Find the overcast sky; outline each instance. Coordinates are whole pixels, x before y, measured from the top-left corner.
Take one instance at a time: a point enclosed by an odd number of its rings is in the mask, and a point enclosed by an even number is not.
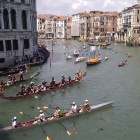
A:
[[[136,0],[37,0],[37,10],[38,14],[48,14],[65,15],[70,15],[80,12],[88,11],[87,12],[94,10],[109,11],[116,11],[120,12],[121,11],[126,7],[130,6],[136,3],[138,1]]]

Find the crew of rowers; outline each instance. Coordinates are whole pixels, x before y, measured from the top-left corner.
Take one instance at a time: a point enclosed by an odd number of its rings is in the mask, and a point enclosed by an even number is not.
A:
[[[56,82],[53,76],[52,78],[49,85],[47,85],[47,82],[45,80],[40,84],[36,86],[35,86],[33,82],[32,81],[28,87],[24,86],[26,85],[21,84],[20,87],[20,92],[17,94],[22,94],[20,95],[27,94],[31,94],[40,92],[48,90],[55,89],[57,87],[59,87],[65,85],[67,83],[71,82],[71,78],[69,75],[68,80],[69,81],[66,81],[64,76],[62,74],[61,81],[61,82],[57,84],[56,83]]]
[[[38,111],[40,112],[40,113],[38,117],[35,117],[34,125],[35,124],[39,122],[39,121],[42,122],[49,120],[53,120],[56,119],[56,120],[60,117],[62,117],[76,114],[81,113],[86,111],[90,111],[90,105],[88,101],[89,100],[85,100],[84,104],[83,104],[79,106],[77,106],[75,102],[73,102],[71,107],[69,111],[65,113],[62,113],[61,109],[57,106],[54,108],[56,109],[54,113],[51,115],[45,118],[45,116],[43,112],[43,110]]]
[[[83,104],[79,106],[77,106],[75,102],[73,102],[71,107],[70,110],[65,113],[62,113],[61,109],[60,109],[57,105],[55,109],[56,109],[54,113],[51,115],[47,117],[45,117],[45,114],[44,114],[42,109],[39,110],[39,114],[40,112],[39,116],[34,118],[34,123],[32,124],[35,124],[39,122],[44,122],[48,120],[52,120],[56,119],[56,120],[60,118],[58,117],[62,117],[76,114],[81,113],[86,111],[90,111],[90,105],[88,101],[89,100],[85,100],[84,104]],[[17,124],[17,117],[13,117],[15,118],[12,118],[12,127],[14,128],[18,127],[19,124],[22,125],[21,123],[20,123]]]

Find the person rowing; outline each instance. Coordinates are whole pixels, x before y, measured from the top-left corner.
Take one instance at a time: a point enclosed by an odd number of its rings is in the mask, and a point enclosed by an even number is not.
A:
[[[49,119],[48,117],[48,120],[52,120],[56,118],[56,119],[63,116],[63,115],[59,107],[57,106],[56,105],[56,109],[53,115],[53,117],[52,115]]]
[[[53,76],[52,79],[50,83],[50,88],[55,88],[55,80]]]
[[[61,80],[61,84],[62,86],[66,84],[65,78],[62,74]]]
[[[69,75],[68,80],[69,84],[71,81],[71,77]]]
[[[15,118],[12,118],[12,127],[15,128],[17,127],[17,121],[16,123],[17,117],[13,117]]]
[[[21,84],[20,86],[20,90],[19,94],[21,94],[21,95],[25,93],[25,89],[26,89],[25,85]]]
[[[85,100],[85,103],[83,105],[79,105],[81,106],[81,110],[80,108],[79,112],[84,112],[90,110],[90,105],[88,101],[89,100]]]
[[[73,102],[71,108],[69,112],[65,114],[65,116],[69,116],[69,115],[78,113],[78,108],[75,102]]]
[[[12,77],[12,82],[13,84],[17,82],[15,81],[17,81],[15,76]]]
[[[35,120],[33,124],[35,124],[39,122],[44,122],[45,120],[45,116],[43,112],[43,110],[39,110],[39,114],[40,113],[38,117],[35,117]]]

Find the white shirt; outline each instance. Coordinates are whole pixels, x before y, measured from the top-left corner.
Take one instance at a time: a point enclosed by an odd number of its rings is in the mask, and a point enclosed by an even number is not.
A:
[[[74,111],[76,114],[77,110],[77,105],[72,105],[71,109],[73,113]]]
[[[42,113],[38,116],[44,121],[45,121],[45,117],[44,113]]]
[[[15,120],[12,122],[12,127],[14,127],[14,129],[17,124]]]

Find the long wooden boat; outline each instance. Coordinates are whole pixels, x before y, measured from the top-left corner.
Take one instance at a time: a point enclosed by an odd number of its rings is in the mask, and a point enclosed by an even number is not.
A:
[[[41,122],[40,125],[43,124],[48,123],[53,121],[57,121],[68,118],[77,116],[81,115],[85,113],[90,113],[90,112],[98,110],[108,106],[110,106],[115,102],[113,101],[108,101],[110,102],[106,102],[95,105],[92,105],[90,108],[90,110],[83,112],[75,114],[72,114],[68,116],[65,116],[65,114],[69,111],[64,112],[62,117],[57,118],[57,119],[55,118],[51,120],[48,119],[53,116],[50,116],[52,115],[46,117],[44,122]],[[35,120],[31,120],[26,122],[20,123],[18,124],[16,128],[13,128],[11,125],[7,127],[1,128],[0,129],[0,133],[8,132],[10,131],[19,130],[19,129],[31,127],[39,125],[37,124],[39,123],[35,123]]]
[[[62,85],[61,82],[55,84],[55,87],[53,88],[49,85],[45,88],[47,89],[42,91],[38,91],[36,92],[31,94],[27,93],[25,93],[19,94],[19,93],[15,95],[11,96],[5,96],[1,91],[0,96],[0,98],[5,99],[12,100],[19,99],[27,97],[34,95],[40,94],[43,93],[47,93],[51,91],[56,90],[63,87],[76,83],[80,81],[81,79],[82,81],[82,77],[83,77],[87,74],[85,73],[87,72],[83,73],[83,75],[79,77],[77,77],[77,78],[70,81],[71,82],[66,82],[66,83]]]

